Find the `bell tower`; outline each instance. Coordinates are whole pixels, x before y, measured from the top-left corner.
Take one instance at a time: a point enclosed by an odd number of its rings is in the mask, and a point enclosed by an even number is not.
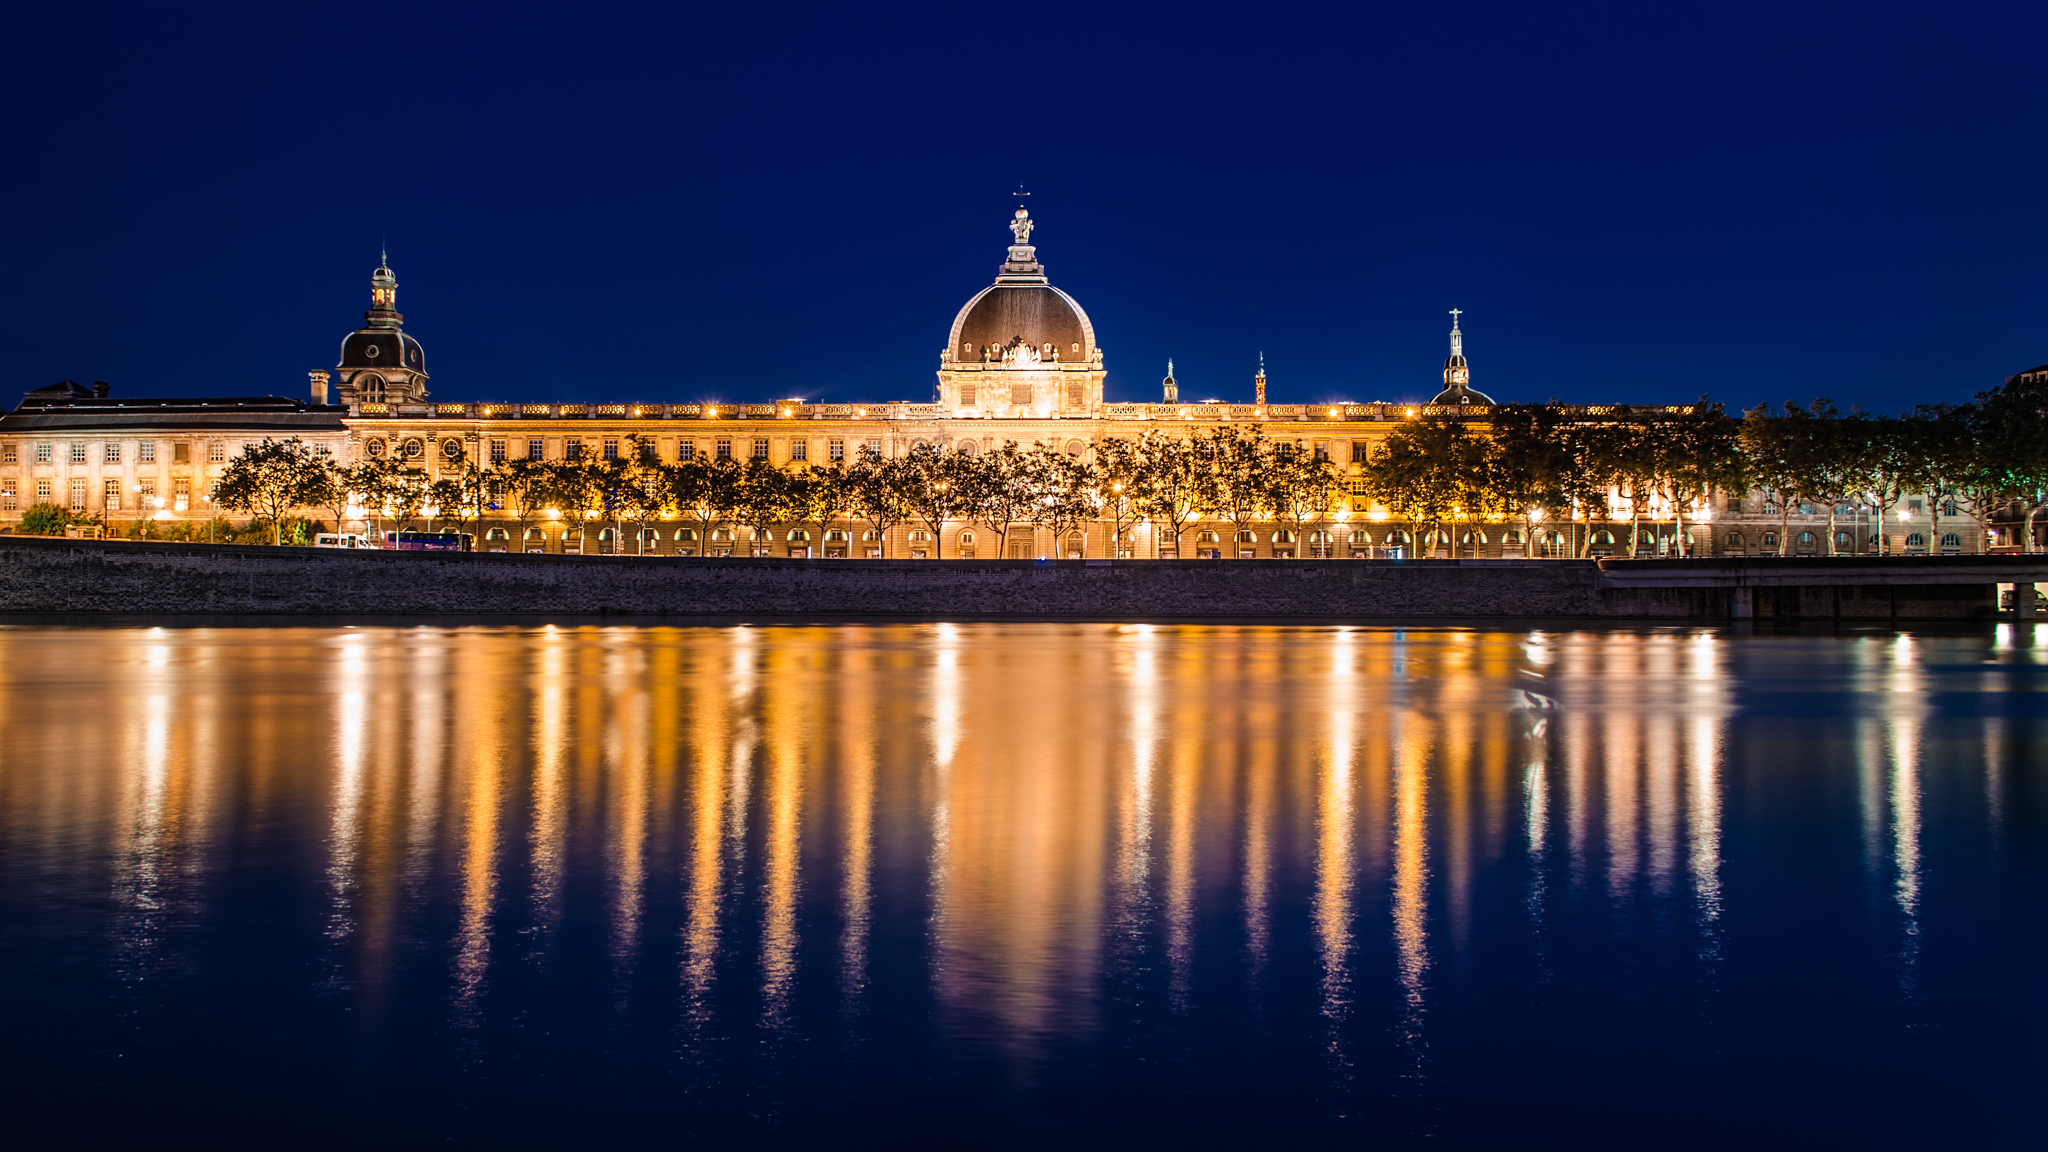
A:
[[[340,403],[357,410],[362,404],[402,405],[423,403],[427,395],[423,350],[417,341],[402,330],[403,317],[396,306],[397,279],[388,264],[388,257],[380,253],[380,264],[372,274],[370,308],[364,314],[364,327],[345,337],[334,376]]]

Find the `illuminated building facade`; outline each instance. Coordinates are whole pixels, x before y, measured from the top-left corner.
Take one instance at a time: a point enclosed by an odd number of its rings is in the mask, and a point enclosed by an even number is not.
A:
[[[1332,460],[1350,489],[1330,518],[1298,530],[1271,523],[1247,530],[1223,521],[1196,522],[1178,539],[1142,522],[1114,541],[1106,524],[1089,524],[1056,541],[1047,530],[1014,529],[1007,540],[1010,558],[1346,558],[1428,554],[1420,528],[1366,499],[1355,481],[1364,461],[1400,423],[1420,416],[1459,417],[1483,434],[1493,399],[1474,388],[1456,310],[1439,392],[1430,403],[1269,404],[1262,355],[1251,405],[1182,401],[1170,364],[1159,403],[1105,403],[1106,356],[1087,311],[1051,282],[1030,239],[1036,223],[1019,207],[1009,225],[1013,240],[993,282],[969,299],[954,317],[939,359],[933,402],[670,404],[521,404],[428,400],[424,350],[403,328],[388,260],[374,270],[364,326],[345,337],[336,367],[313,371],[308,401],[270,397],[201,401],[120,401],[67,384],[29,394],[20,410],[0,421],[0,525],[32,503],[51,502],[117,520],[136,514],[203,517],[210,479],[241,444],[268,435],[298,435],[346,461],[404,459],[434,476],[519,460],[606,459],[648,444],[665,463],[708,457],[789,465],[851,463],[863,452],[899,457],[921,444],[967,453],[1041,444],[1084,456],[1101,439],[1170,430],[1199,435],[1228,424],[1257,427],[1271,440]],[[895,527],[884,542],[854,521],[811,541],[797,528],[775,529],[767,541],[736,525],[702,534],[678,520],[630,527],[641,539],[619,541],[610,525],[566,523],[521,524],[508,517],[478,526],[482,547],[505,551],[991,559],[993,539],[972,524],[949,525],[940,540],[915,523]],[[1670,508],[1654,507],[1639,521],[1498,520],[1447,525],[1434,553],[1479,558],[1627,553],[1637,531],[1636,554],[1673,554],[1680,525]],[[1781,530],[1779,510],[1754,491],[1685,511],[1688,554],[1775,555],[1785,531],[1791,555],[1827,554],[1830,510],[1802,504]],[[1911,496],[1882,525],[1891,552],[1980,553],[1986,527],[1952,502],[1936,509]],[[1876,553],[1879,529],[1868,508],[1836,508],[1835,552]],[[1569,410],[1583,419],[1672,411],[1655,407],[1585,406]]]

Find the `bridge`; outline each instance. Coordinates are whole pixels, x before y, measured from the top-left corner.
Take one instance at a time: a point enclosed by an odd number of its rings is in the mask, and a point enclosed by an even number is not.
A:
[[[2032,620],[2038,611],[2037,583],[2048,582],[2048,554],[1996,554],[1968,556],[1766,557],[1675,559],[1599,559],[1599,588],[1620,592],[1686,589],[1723,590],[1730,619],[1752,619],[1758,616],[1988,616],[2009,611],[2001,605],[2001,591],[2011,589],[2011,617]]]

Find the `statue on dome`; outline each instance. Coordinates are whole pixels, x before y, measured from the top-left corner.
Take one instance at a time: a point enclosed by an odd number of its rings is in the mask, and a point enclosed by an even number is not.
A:
[[[1017,246],[1029,245],[1029,236],[1035,226],[1028,216],[1028,211],[1020,206],[1016,211],[1014,221],[1010,226],[1016,238]]]

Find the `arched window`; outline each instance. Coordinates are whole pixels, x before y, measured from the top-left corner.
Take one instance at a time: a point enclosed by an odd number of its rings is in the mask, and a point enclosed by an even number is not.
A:
[[[1290,530],[1282,529],[1273,533],[1272,542],[1278,544],[1292,544],[1297,542],[1296,533]]]
[[[651,528],[645,528],[641,530],[639,539],[645,542],[658,542],[661,538],[661,534],[659,530]]]
[[[862,542],[878,542],[879,536],[874,529],[866,529],[862,531],[861,538]]]
[[[1520,529],[1503,529],[1499,538],[1499,543],[1505,546],[1510,545],[1519,545],[1523,543],[1523,538]]]
[[[1766,533],[1762,538],[1761,544],[1764,548],[1771,549],[1777,548],[1779,543],[1778,536],[1774,533]]]
[[[1237,541],[1242,544],[1256,543],[1256,534],[1248,530],[1242,530],[1237,533]]]
[[[544,530],[538,527],[529,527],[524,534],[524,539],[528,541],[544,541],[546,537]]]
[[[1399,529],[1389,530],[1385,538],[1386,546],[1407,546],[1413,542],[1409,532]]]
[[[1838,531],[1835,535],[1835,545],[1838,550],[1854,549],[1854,538],[1851,533],[1844,531]]]
[[[1817,541],[1814,533],[1807,531],[1802,531],[1797,538],[1797,546],[1803,548],[1811,548],[1816,546]]]
[[[839,529],[829,529],[824,536],[827,543],[837,542],[842,543],[846,542],[847,538],[847,534],[845,530]]]
[[[1611,546],[1615,544],[1614,534],[1610,531],[1603,530],[1592,533],[1590,542],[1595,545],[1602,545]]]
[[[1734,548],[1741,548],[1745,545],[1743,535],[1739,532],[1731,532],[1727,534],[1727,546]]]
[[[908,539],[914,543],[929,543],[931,537],[928,531],[921,529],[914,529],[909,534]]]
[[[1081,441],[1077,439],[1068,441],[1065,446],[1065,450],[1068,455],[1078,457],[1085,451],[1086,445]]]
[[[1927,545],[1924,535],[1918,533],[1908,534],[1906,541],[1907,548],[1923,548]]]
[[[374,375],[364,375],[357,378],[358,394],[363,402],[382,403],[386,398],[385,382],[381,377]]]
[[[978,446],[976,442],[972,440],[963,440],[958,444],[957,449],[958,453],[965,456],[975,456],[978,450]]]
[[[732,530],[728,528],[720,528],[713,531],[711,539],[713,543],[728,543],[732,542],[733,538]]]
[[[1943,501],[1942,508],[1942,514],[1946,516],[1956,516],[1960,514],[1958,502],[1952,498],[1948,498]]]
[[[1218,533],[1212,530],[1203,530],[1198,533],[1197,540],[1198,543],[1220,543],[1220,537]]]
[[[786,540],[792,542],[809,541],[811,538],[811,533],[806,529],[797,528],[789,531],[786,536]]]
[[[688,541],[693,542],[698,539],[698,534],[696,530],[684,528],[676,531],[673,538],[678,542],[683,542]]]
[[[494,527],[487,530],[484,538],[488,541],[508,541],[510,538],[509,530],[501,527]]]
[[[1961,547],[1961,537],[1955,533],[1947,533],[1942,536],[1942,548],[1945,553],[1952,553],[1959,552]]]
[[[1475,544],[1483,545],[1489,542],[1484,530],[1466,529],[1458,540],[1461,545],[1471,545]]]
[[[970,531],[962,531],[959,535],[959,544],[964,547],[970,547],[976,544],[976,537],[974,532]]]
[[[1350,543],[1357,546],[1366,546],[1370,544],[1370,536],[1367,531],[1360,529],[1352,532],[1350,538]]]

